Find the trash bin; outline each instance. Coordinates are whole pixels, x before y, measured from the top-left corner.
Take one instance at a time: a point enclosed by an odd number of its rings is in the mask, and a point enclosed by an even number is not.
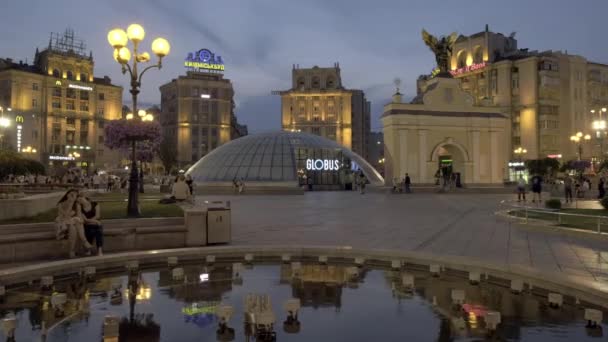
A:
[[[185,225],[187,230],[186,235],[186,246],[203,246],[207,244],[207,211],[203,208],[193,208],[185,210]]]
[[[207,207],[207,244],[216,244],[229,243],[231,238],[231,216],[230,201],[225,202],[221,202],[221,205],[217,205],[217,202],[213,202],[214,205]]]

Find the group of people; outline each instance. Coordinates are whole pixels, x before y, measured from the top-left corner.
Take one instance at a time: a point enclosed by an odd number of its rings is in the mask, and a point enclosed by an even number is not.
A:
[[[567,174],[566,175],[563,180],[563,189],[566,203],[573,202],[573,195],[583,199],[588,197],[587,194],[592,190],[592,183],[589,178],[582,176],[574,178]],[[543,178],[539,175],[534,175],[530,181],[532,193],[533,195],[532,202],[541,201],[541,195],[543,188]],[[520,175],[517,182],[518,202],[526,201],[527,183],[523,175]],[[605,179],[600,177],[597,185],[598,199],[604,198],[606,194],[605,183]],[[554,186],[558,186],[558,182],[554,182]]]
[[[243,178],[238,179],[235,177],[232,182],[233,184],[233,188],[235,193],[242,194],[244,191],[245,184]]]
[[[56,225],[56,239],[67,239],[69,242],[69,254],[70,258],[76,257],[76,245],[79,240],[89,255],[94,250],[97,255],[102,255],[103,241],[103,227],[101,223],[101,209],[100,204],[90,199],[84,192],[74,189],[69,189],[62,197],[57,204],[58,214],[55,221]]]
[[[395,193],[400,193],[404,192],[407,193],[411,193],[411,179],[408,173],[406,173],[403,179],[400,180],[399,178],[395,177],[392,181],[392,192]]]

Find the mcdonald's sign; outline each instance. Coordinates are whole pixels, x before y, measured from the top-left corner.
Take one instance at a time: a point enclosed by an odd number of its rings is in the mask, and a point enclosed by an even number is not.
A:
[[[20,115],[18,115],[15,117],[15,121],[18,123],[24,123],[24,117]]]

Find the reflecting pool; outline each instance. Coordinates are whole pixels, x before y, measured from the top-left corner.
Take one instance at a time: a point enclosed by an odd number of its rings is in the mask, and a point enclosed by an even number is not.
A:
[[[136,271],[100,271],[93,277],[56,278],[51,286],[43,286],[39,280],[17,286],[8,286],[0,306],[0,316],[3,320],[0,341],[181,341],[317,341],[460,341],[481,340],[546,341],[586,341],[602,338],[605,322],[594,328],[586,327],[583,307],[567,297],[560,308],[549,308],[546,292],[528,291],[516,294],[504,283],[483,278],[479,284],[471,284],[463,274],[446,272],[435,278],[423,269],[392,270],[388,268],[302,262],[296,263],[246,265],[229,263],[209,265],[148,266]],[[489,312],[500,312],[500,322],[494,331],[486,321]],[[118,340],[109,338],[118,335]]]

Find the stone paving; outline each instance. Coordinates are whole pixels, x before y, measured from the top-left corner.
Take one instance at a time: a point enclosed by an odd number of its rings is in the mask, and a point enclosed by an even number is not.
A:
[[[286,244],[351,246],[357,248],[393,249],[478,258],[498,264],[520,265],[562,274],[568,277],[595,283],[603,287],[608,285],[608,238],[591,235],[587,236],[578,236],[520,226],[494,215],[502,200],[513,199],[512,195],[466,194],[404,194],[370,193],[363,195],[353,192],[311,192],[304,195],[282,195],[202,196],[196,200],[231,200],[234,245],[282,245]]]

